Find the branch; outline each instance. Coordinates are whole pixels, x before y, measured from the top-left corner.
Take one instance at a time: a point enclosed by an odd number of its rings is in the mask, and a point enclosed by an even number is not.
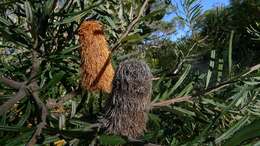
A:
[[[27,95],[27,94],[24,87],[23,87],[19,89],[18,93],[13,96],[11,96],[9,100],[0,106],[0,116],[2,115],[8,110],[16,103],[20,100]]]
[[[193,97],[191,96],[184,96],[182,97],[177,97],[172,99],[159,102],[153,103],[151,104],[151,108],[160,107],[167,106],[180,102],[188,101]]]
[[[72,91],[61,97],[60,98],[57,102],[56,99],[52,99],[50,98],[46,101],[46,105],[47,109],[51,109],[50,110],[57,108],[55,107],[59,107],[63,105],[63,103],[78,95],[79,93],[78,89],[77,91]]]
[[[46,122],[46,118],[48,114],[48,111],[45,105],[41,100],[39,97],[39,86],[38,86],[36,81],[32,82],[30,88],[31,94],[36,103],[38,107],[39,111],[41,111],[41,119],[40,117],[41,122],[38,124],[36,129],[33,135],[30,140],[27,144],[27,146],[34,146],[37,142],[37,137],[41,135],[43,128],[45,128],[46,124],[47,124]]]
[[[257,70],[260,69],[260,64],[258,64],[252,67],[250,67],[249,71],[245,73],[242,75],[243,77],[251,73],[252,72]]]
[[[66,101],[69,100],[74,97],[78,95],[79,91],[71,91],[71,92],[67,94],[60,98],[60,101],[59,99],[58,104],[62,104]]]
[[[117,49],[120,45],[121,41],[126,37],[135,25],[139,20],[143,14],[144,11],[149,1],[150,0],[145,0],[145,1],[142,6],[137,17],[131,22],[127,29],[124,33],[122,36],[121,34],[121,36],[112,48],[112,51],[110,52],[112,52]]]
[[[28,143],[27,142],[26,146],[34,146],[37,142],[37,136],[38,136],[42,133],[42,129],[44,128],[46,124],[45,123],[42,123],[38,124],[36,129],[32,137]]]
[[[7,86],[8,86],[14,89],[20,89],[20,87],[24,84],[22,82],[18,82],[11,79],[9,79],[5,77],[0,77],[0,82],[1,82]]]
[[[35,78],[37,75],[40,67],[41,61],[41,60],[42,59],[38,58],[38,54],[36,50],[40,45],[39,46],[38,41],[36,41],[34,45],[34,50],[32,50],[32,66],[30,78],[31,82],[28,86],[31,94],[36,103],[39,110],[40,112],[41,110],[40,116],[41,114],[41,119],[40,117],[41,122],[38,124],[36,129],[30,140],[26,145],[27,146],[34,146],[37,142],[37,137],[41,135],[43,128],[45,128],[46,124],[46,118],[48,114],[48,111],[45,105],[41,100],[39,96],[39,87],[36,79]]]
[[[240,81],[241,76],[243,78],[247,76],[249,74],[259,69],[260,69],[260,64],[257,64],[257,65],[250,67],[249,71],[246,72],[241,75],[236,76],[228,80],[223,82],[218,85],[214,86],[203,91],[200,91],[196,93],[191,96],[187,96],[175,98],[168,100],[162,101],[157,103],[153,103],[153,101],[151,107],[158,107],[167,106],[173,104],[177,102],[181,102],[190,100],[192,97],[196,97],[204,95],[207,95],[214,92],[219,90],[225,87],[232,85],[232,84],[237,82]],[[155,78],[152,80],[156,80],[159,78]]]
[[[32,52],[32,63],[31,72],[30,79],[34,79],[36,77],[40,67],[41,61],[39,57],[38,59],[38,54],[34,49]]]
[[[237,82],[244,78],[249,74],[259,69],[260,69],[260,64],[257,64],[257,65],[250,67],[249,71],[246,72],[236,76],[228,80],[221,83],[220,84],[213,87],[209,88],[206,90],[205,90],[193,95],[195,97],[203,95],[207,95],[214,92],[219,90],[230,85],[232,85],[232,84]]]

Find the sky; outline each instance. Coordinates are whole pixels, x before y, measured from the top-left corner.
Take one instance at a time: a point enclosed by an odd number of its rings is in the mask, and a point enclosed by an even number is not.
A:
[[[206,10],[217,6],[224,5],[228,5],[229,4],[229,0],[202,0],[202,4],[204,9]]]
[[[205,11],[212,8],[219,6],[225,6],[229,4],[229,0],[200,0],[201,2],[202,7],[203,11]],[[185,30],[180,30],[179,32],[177,31],[178,32],[171,37],[173,39],[171,40],[176,40],[176,39],[181,37],[183,34],[184,36]],[[166,15],[164,18],[164,20],[169,21],[174,17],[174,14],[169,14],[171,15]],[[171,0],[173,4],[174,4],[176,1],[178,5],[179,4],[181,0]]]

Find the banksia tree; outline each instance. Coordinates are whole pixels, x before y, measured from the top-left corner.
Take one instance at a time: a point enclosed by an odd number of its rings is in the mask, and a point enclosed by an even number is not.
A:
[[[91,91],[96,91],[98,90],[110,93],[112,88],[112,82],[114,74],[114,71],[109,58],[110,51],[109,51],[107,42],[105,37],[104,34],[101,23],[98,21],[92,20],[90,21],[85,21],[80,25],[79,32],[79,39],[81,47],[80,49],[81,61],[81,84],[83,88],[88,90]]]
[[[104,125],[108,133],[111,133],[126,136],[133,138],[136,138],[142,135],[146,128],[147,114],[149,110],[150,101],[152,86],[152,75],[148,66],[145,62],[140,61],[136,60],[126,60],[120,64],[116,72],[113,82],[113,87],[111,96],[106,105],[108,110],[105,115]]]

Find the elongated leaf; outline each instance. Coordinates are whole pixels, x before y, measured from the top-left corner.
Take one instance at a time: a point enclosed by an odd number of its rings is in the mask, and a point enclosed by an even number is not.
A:
[[[57,0],[48,0],[45,2],[44,11],[44,15],[49,15],[53,10],[57,2]]]
[[[52,80],[48,83],[47,88],[51,88],[57,84],[63,77],[65,74],[65,72],[63,71],[61,71],[55,74],[54,75],[52,78]]]
[[[23,126],[23,125],[29,117],[31,113],[31,104],[29,101],[28,104],[27,104],[25,113],[20,120],[17,125],[18,126]]]
[[[74,120],[70,119],[72,120],[69,120],[70,123],[77,126],[78,127],[87,127],[91,126],[91,123],[83,122],[85,121]]]
[[[222,141],[232,137],[234,134],[236,132],[248,122],[249,118],[250,117],[245,117],[239,120],[241,121],[238,122],[224,133],[214,141],[217,143],[223,142]]]
[[[223,62],[224,64],[223,59],[219,59],[218,61],[218,65],[217,76],[217,83],[218,81],[217,86],[218,84],[219,83],[221,82],[221,80],[223,73]]]
[[[259,137],[260,135],[260,121],[259,119],[252,122],[252,123],[244,127],[238,131],[229,139],[225,142],[223,146],[235,146],[240,145],[243,141],[253,138]]]
[[[195,116],[197,115],[193,112],[184,108],[180,107],[173,107],[173,109],[177,111],[187,115],[190,116]]]
[[[26,0],[24,3],[25,10],[27,21],[31,24],[33,24],[33,14],[31,4]]]
[[[164,12],[166,8],[167,7],[163,7],[159,9],[153,11],[147,15],[143,16],[145,17],[140,18],[140,21],[143,21],[151,19],[155,17],[157,16],[155,15],[161,15],[163,12],[164,14]]]
[[[50,136],[46,137],[43,143],[44,144],[49,144],[59,140],[60,139],[58,135],[54,136]],[[58,146],[57,144],[56,146]]]
[[[186,96],[187,95],[192,91],[194,82],[190,82],[177,96],[177,97]]]
[[[6,18],[0,17],[0,22],[7,26],[8,26],[12,25],[12,23],[5,19]]]
[[[30,45],[28,43],[27,38],[24,37],[24,35],[18,33],[13,30],[8,30],[8,28],[4,27],[3,29],[0,25],[0,30],[3,36],[3,38],[4,38],[9,41],[16,45],[29,49],[27,48],[30,48]]]
[[[76,46],[72,46],[64,49],[61,53],[62,55],[63,53],[63,55],[71,52],[79,48],[81,46],[79,45],[74,45]]]
[[[69,23],[75,21],[77,21],[86,16],[89,12],[89,11],[103,3],[104,0],[100,0],[100,1],[94,4],[83,10],[82,11],[71,14],[63,19],[62,21],[54,23],[57,25]]]
[[[232,64],[232,54],[233,42],[234,32],[232,29],[230,38],[229,42],[228,57],[228,63],[229,71],[229,75],[231,78]]]
[[[116,30],[117,28],[117,27],[115,23],[110,17],[106,16],[104,16],[104,17],[108,23],[111,27],[111,28]]]
[[[187,76],[191,68],[191,65],[188,65],[185,70],[184,72],[179,79],[175,84],[170,90],[170,91],[166,93],[166,92],[162,95],[161,100],[167,99],[176,89],[180,86]]]
[[[143,37],[138,34],[131,34],[133,35],[129,35],[122,40],[122,42],[131,43],[139,42],[143,40]]]
[[[65,124],[66,120],[65,116],[63,114],[59,116],[59,129],[65,129],[66,128]]]
[[[18,132],[24,130],[29,128],[23,128],[16,126],[12,126],[0,125],[0,131],[4,131],[13,132]]]
[[[214,68],[215,63],[216,51],[214,50],[212,50],[211,53],[210,63],[207,75],[206,82],[206,88],[207,88],[210,82],[210,80],[212,75],[212,71]]]
[[[192,142],[201,141],[205,138],[207,133],[210,129],[213,126],[218,123],[218,120],[233,107],[234,107],[238,100],[239,100],[243,93],[243,91],[241,91],[237,93],[232,96],[231,99],[233,99],[229,105],[223,108],[223,109],[219,115],[215,118],[212,121],[202,132],[202,133],[191,142],[192,144]]]

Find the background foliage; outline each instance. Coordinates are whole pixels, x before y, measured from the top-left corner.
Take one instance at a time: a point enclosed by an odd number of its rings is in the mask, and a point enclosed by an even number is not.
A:
[[[179,102],[153,108],[150,112],[147,133],[136,142],[142,145],[149,143],[154,143],[162,145],[233,145],[259,145],[260,129],[260,69],[259,61],[260,25],[260,4],[258,0],[231,0],[229,6],[216,8],[203,12],[200,1],[192,0],[183,0],[179,7],[167,0],[127,0],[123,1],[109,0],[41,0],[1,0],[0,5],[0,100],[1,106],[0,115],[0,145],[17,146],[36,142],[40,145],[57,144],[58,140],[65,140],[68,145],[113,145],[131,143],[128,138],[112,135],[106,135],[98,126],[97,121],[102,115],[102,105],[105,101],[107,96],[100,93],[84,93],[79,86],[79,68],[80,62],[78,50],[79,46],[77,32],[80,23],[86,19],[97,19],[103,23],[107,39],[112,50],[114,67],[117,67],[118,63],[127,58],[139,58],[147,61],[152,70],[154,77],[152,103],[169,101],[183,97],[189,97]],[[170,36],[175,34],[176,30],[179,26],[190,28],[185,36],[175,41],[171,40]],[[163,16],[168,13],[175,13],[176,17],[170,22],[163,21]],[[42,129],[41,124],[46,122],[47,126]]]

